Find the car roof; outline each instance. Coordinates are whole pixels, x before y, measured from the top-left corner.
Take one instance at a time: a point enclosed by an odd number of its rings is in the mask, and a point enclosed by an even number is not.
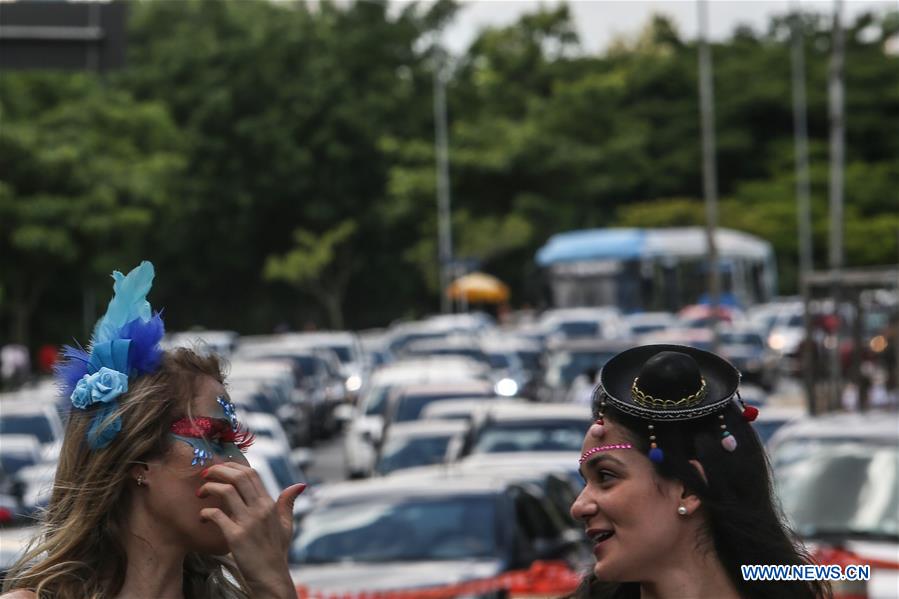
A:
[[[33,435],[27,434],[0,434],[0,445],[4,452],[28,450],[40,453],[40,442],[38,438]]]
[[[416,351],[440,349],[480,349],[480,343],[478,339],[470,336],[457,336],[453,335],[439,338],[428,338],[411,341],[405,346],[405,351]]]
[[[423,408],[422,413],[422,418],[430,418],[438,416],[443,413],[448,413],[468,411],[473,412],[488,402],[492,405],[507,403],[514,405],[522,405],[529,403],[528,400],[517,398],[489,398],[479,397],[477,398],[469,398],[451,399],[433,403],[428,405]]]
[[[386,475],[385,478],[398,481],[404,478],[421,481],[444,480],[455,480],[471,478],[489,479],[506,482],[527,481],[536,481],[553,474],[565,476],[566,465],[572,464],[569,470],[576,470],[577,460],[574,454],[566,453],[563,460],[540,460],[538,454],[528,452],[522,460],[472,461],[465,460],[456,462],[444,463],[400,469]],[[507,458],[513,454],[495,454]]]
[[[533,421],[563,419],[583,419],[586,431],[587,424],[592,421],[591,407],[587,405],[564,403],[528,403],[521,405],[509,405],[502,402],[495,405],[487,404],[481,409],[482,416],[487,417],[493,421]]]
[[[35,403],[22,399],[16,399],[11,401],[4,400],[0,406],[0,417],[10,415],[47,415],[48,411],[56,411],[53,402]]]
[[[473,395],[480,393],[493,393],[493,385],[487,381],[474,380],[470,381],[435,382],[426,384],[412,384],[399,386],[395,391],[396,396],[439,396],[448,394]]]
[[[854,413],[838,412],[805,419],[785,425],[775,433],[768,445],[773,448],[790,439],[850,439],[899,442],[899,417],[896,412],[878,411],[863,413]]]
[[[452,495],[482,495],[500,492],[507,486],[504,482],[488,476],[473,476],[443,480],[437,479],[431,480],[425,485],[417,477],[391,477],[387,476],[358,481],[343,481],[319,487],[315,495],[316,503],[327,503],[362,502],[383,499],[437,498]]]
[[[598,338],[574,338],[570,339],[559,339],[551,344],[551,352],[574,351],[583,351],[620,352],[634,347],[636,343],[630,340],[606,340]]]
[[[620,316],[620,311],[617,307],[611,306],[603,306],[601,307],[589,307],[559,308],[547,310],[542,313],[539,320],[541,323],[563,321],[567,320],[598,319],[606,319]]]
[[[415,378],[425,379],[437,376],[452,371],[453,376],[459,373],[470,372],[474,375],[481,374],[487,371],[486,366],[479,362],[470,358],[459,356],[423,356],[412,358],[406,358],[378,367],[372,374],[372,380],[384,379],[388,380],[417,379]]]
[[[401,437],[418,437],[437,436],[461,434],[467,431],[469,427],[467,423],[457,420],[415,420],[413,421],[392,423],[385,433],[388,438]]]

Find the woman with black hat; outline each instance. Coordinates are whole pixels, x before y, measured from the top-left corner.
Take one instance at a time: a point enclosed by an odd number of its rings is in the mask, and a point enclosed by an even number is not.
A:
[[[579,467],[586,485],[572,506],[571,514],[583,524],[593,544],[597,564],[576,593],[576,597],[653,598],[814,598],[830,596],[830,587],[822,581],[744,581],[740,565],[760,564],[797,565],[812,563],[808,555],[792,538],[774,505],[770,476],[764,451],[749,423],[758,411],[743,405],[738,392],[740,374],[731,364],[714,354],[683,346],[654,345],[634,348],[617,355],[604,366],[593,399],[595,421],[585,436]]]

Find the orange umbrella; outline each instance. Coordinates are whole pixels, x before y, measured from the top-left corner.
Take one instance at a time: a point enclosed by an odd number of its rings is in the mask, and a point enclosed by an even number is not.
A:
[[[481,272],[475,272],[463,276],[452,282],[446,289],[446,293],[449,298],[456,300],[464,300],[470,303],[502,303],[507,301],[509,297],[509,290],[507,286],[495,277]]]

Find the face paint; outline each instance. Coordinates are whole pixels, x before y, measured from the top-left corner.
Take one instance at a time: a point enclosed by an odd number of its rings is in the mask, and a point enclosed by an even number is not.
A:
[[[218,396],[216,399],[217,403],[221,406],[226,417],[230,422],[232,430],[236,432],[239,427],[239,425],[234,404],[227,398],[223,396]]]
[[[578,464],[581,465],[593,455],[600,452],[621,449],[633,449],[632,445],[628,443],[622,444],[611,444],[594,447],[583,453],[579,460]]]
[[[227,461],[246,461],[242,454],[256,440],[253,434],[241,428],[236,416],[233,403],[221,396],[216,399],[227,418],[196,417],[192,419],[186,418],[179,419],[172,424],[170,431],[175,438],[190,445],[194,449],[191,466],[205,466],[206,462],[218,456]]]

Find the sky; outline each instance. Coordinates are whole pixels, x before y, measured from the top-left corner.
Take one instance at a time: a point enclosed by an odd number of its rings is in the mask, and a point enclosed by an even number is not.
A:
[[[589,53],[600,52],[619,34],[631,35],[637,33],[654,13],[664,13],[672,18],[682,35],[688,38],[695,37],[697,32],[697,3],[693,0],[567,0],[580,36],[583,49]],[[462,53],[474,39],[478,31],[487,26],[501,26],[513,23],[523,14],[533,12],[542,5],[550,7],[559,4],[558,0],[462,0],[463,8],[453,24],[444,32],[444,44],[454,53]],[[714,39],[726,38],[738,24],[747,24],[756,29],[765,29],[770,15],[786,13],[797,4],[802,10],[820,12],[833,12],[834,1],[805,0],[709,0],[708,7],[710,37]],[[849,23],[856,14],[871,10],[879,13],[890,10],[899,10],[899,0],[843,0],[844,22]],[[400,3],[405,0],[393,0]]]

